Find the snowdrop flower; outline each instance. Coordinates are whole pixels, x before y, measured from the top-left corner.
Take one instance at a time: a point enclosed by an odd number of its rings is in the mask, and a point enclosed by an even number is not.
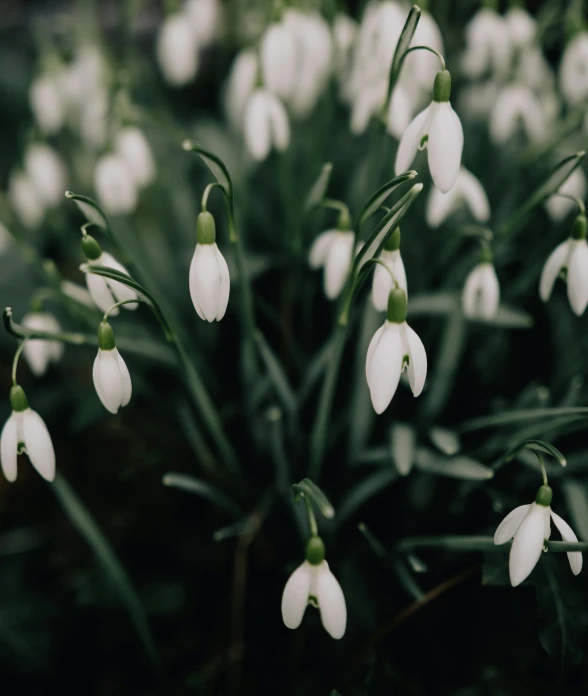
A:
[[[224,317],[228,303],[230,288],[230,278],[227,264],[216,243],[216,233],[214,217],[208,212],[204,211],[199,214],[197,221],[197,242],[190,268],[189,279],[190,295],[198,316],[203,320],[210,322],[219,321]]]
[[[578,542],[577,537],[569,525],[559,516],[551,510],[552,490],[548,485],[542,485],[538,492],[534,503],[517,507],[507,515],[497,528],[494,537],[494,544],[499,545],[504,544],[514,538],[509,557],[509,570],[510,580],[513,587],[520,585],[531,573],[539,560],[545,543],[549,539],[551,531],[551,517],[565,542]],[[581,552],[568,552],[567,554],[571,569],[574,575],[578,575],[582,568],[583,561]]]
[[[407,300],[405,291],[396,287],[390,292],[388,301],[387,318],[383,326],[376,331],[369,345],[366,361],[366,376],[373,407],[377,414],[381,414],[389,405],[396,391],[402,372],[407,369],[410,387],[415,397],[419,396],[424,386],[427,370],[427,358],[425,349],[420,338],[406,322],[406,312]]]
[[[468,275],[465,282],[462,295],[462,307],[464,315],[471,319],[478,319],[491,320],[495,315],[498,309],[500,301],[500,287],[490,252],[484,252],[481,260]]]
[[[349,71],[352,55],[352,51],[358,30],[358,25],[356,21],[351,18],[345,13],[339,12],[336,16],[333,24],[334,56],[334,68],[336,73],[340,79],[345,79]]]
[[[198,46],[194,30],[186,14],[179,12],[169,15],[164,21],[157,39],[157,57],[165,79],[172,87],[181,87],[192,81],[196,75],[199,61]]]
[[[23,354],[32,372],[36,377],[40,377],[45,373],[50,362],[58,362],[61,358],[64,351],[64,347],[62,343],[58,341],[35,339],[29,339],[24,343]],[[32,312],[27,314],[23,317],[22,324],[29,329],[53,333],[57,333],[61,331],[61,327],[55,318],[51,314],[44,312]]]
[[[107,90],[103,86],[99,86],[92,93],[91,92],[80,106],[79,123],[80,134],[84,142],[93,149],[98,150],[102,149],[106,144],[108,133],[109,98]]]
[[[494,9],[484,8],[477,13],[466,27],[465,34],[467,48],[462,58],[462,66],[465,74],[472,78],[479,78],[489,72],[495,77],[503,77],[509,72],[511,64],[511,56],[512,52],[508,27],[506,22]]]
[[[490,113],[489,125],[491,138],[497,145],[504,145],[521,128],[531,142],[538,143],[545,140],[549,132],[549,121],[540,101],[530,88],[522,84],[513,84],[505,87],[499,94]]]
[[[587,187],[586,176],[581,168],[576,168],[560,187],[558,193],[575,197],[582,200],[586,197]],[[545,207],[552,220],[556,222],[562,221],[576,206],[575,200],[556,195],[550,197],[545,203]]]
[[[221,28],[222,10],[221,3],[217,0],[188,0],[185,6],[185,11],[188,18],[191,23],[199,45],[204,48],[210,45],[217,37]]]
[[[95,308],[95,305],[90,294],[86,288],[66,279],[61,282],[60,289],[62,293],[76,302],[91,308]]]
[[[130,401],[132,390],[131,378],[127,367],[116,347],[113,329],[108,322],[102,321],[99,326],[98,334],[99,349],[93,365],[93,381],[98,397],[106,409],[111,413],[116,414],[121,407],[125,407]]]
[[[137,204],[138,194],[136,180],[130,167],[122,156],[116,153],[109,153],[99,159],[94,170],[94,186],[101,203],[107,211],[113,214],[123,214],[133,212]]]
[[[509,37],[513,46],[519,49],[523,49],[533,43],[536,36],[536,21],[526,10],[520,7],[511,7],[506,13],[504,17],[508,32]]]
[[[226,113],[234,130],[241,131],[243,127],[245,112],[248,100],[255,89],[259,67],[257,53],[254,49],[243,49],[237,55],[232,65],[224,93],[224,105]]]
[[[432,228],[437,228],[456,210],[465,205],[477,222],[483,223],[488,221],[490,217],[490,208],[487,196],[479,180],[462,165],[455,184],[449,192],[443,194],[439,189],[433,188],[429,197],[426,210],[426,216],[427,224]]]
[[[45,211],[44,206],[40,198],[34,185],[24,172],[16,171],[11,174],[8,185],[8,195],[13,208],[22,225],[28,228],[37,228],[40,224],[44,216]]]
[[[33,410],[29,406],[24,390],[19,386],[13,386],[10,393],[12,412],[4,426],[0,438],[0,456],[2,468],[4,475],[9,482],[15,481],[17,476],[17,454],[26,453],[34,467],[41,476],[48,481],[53,481],[55,474],[55,454],[51,438],[43,419]]]
[[[575,36],[566,47],[561,63],[559,74],[560,88],[566,100],[573,105],[579,104],[588,98],[588,31],[582,31]]]
[[[29,179],[34,186],[40,199],[44,205],[50,207],[61,203],[66,185],[66,169],[62,159],[52,147],[42,143],[36,143],[28,146],[24,156],[24,163],[25,171]]]
[[[353,259],[355,235],[349,228],[350,224],[349,216],[346,211],[342,211],[337,228],[320,233],[312,244],[309,255],[309,264],[311,268],[317,269],[324,265],[324,291],[327,298],[332,300],[338,297],[346,283]]]
[[[432,103],[415,117],[402,136],[397,153],[395,168],[397,175],[407,170],[413,161],[418,149],[428,148],[428,159],[429,167],[435,186],[444,193],[448,192],[454,185],[459,172],[463,145],[463,132],[460,120],[452,108],[450,102],[451,79],[449,71],[441,70],[435,77]]]
[[[103,312],[107,312],[114,317],[119,314],[119,308],[111,309],[115,303],[133,299],[137,299],[137,294],[131,289],[122,283],[91,272],[89,269],[92,265],[108,267],[125,274],[129,275],[125,267],[121,264],[108,253],[102,251],[96,240],[87,234],[82,237],[81,245],[87,260],[86,267],[82,267],[85,273],[88,290],[96,306]],[[131,303],[123,306],[129,310],[135,310],[137,305]]]
[[[387,130],[395,139],[400,139],[408,127],[410,123],[413,112],[412,103],[408,91],[404,88],[402,84],[397,84],[392,94],[388,108],[386,123]]]
[[[287,113],[281,101],[273,94],[265,89],[261,88],[254,91],[248,101],[245,114],[244,129],[245,140],[249,152],[256,161],[264,161],[273,147],[281,153],[288,148],[290,140],[290,128]]]
[[[379,257],[382,264],[385,264],[386,269],[380,264],[376,264],[373,277],[372,290],[372,302],[377,311],[384,311],[387,309],[389,294],[396,284],[407,294],[407,283],[405,270],[402,258],[400,252],[400,247],[401,237],[400,228],[396,228],[389,237]]]
[[[139,187],[145,187],[152,183],[156,175],[156,171],[154,159],[148,142],[142,131],[135,127],[129,126],[122,129],[117,133],[115,141],[115,147],[116,151],[123,159],[130,169]]]
[[[587,225],[585,215],[579,215],[574,222],[571,235],[566,241],[557,246],[548,258],[543,268],[540,281],[539,292],[541,298],[545,303],[549,300],[557,277],[564,271],[566,272],[567,292],[570,305],[574,313],[579,317],[583,314],[588,304],[588,245],[586,239],[586,231]]]
[[[287,100],[291,95],[294,89],[297,77],[296,73],[297,53],[295,41],[290,28],[283,21],[270,24],[260,39],[259,49],[261,73],[265,87],[271,92],[283,100]]]
[[[35,78],[31,84],[29,91],[29,101],[37,124],[44,135],[52,135],[58,133],[64,125],[66,114],[66,107],[64,96],[61,92],[57,75],[46,73]]]
[[[283,592],[281,606],[283,621],[287,628],[295,629],[300,626],[307,606],[310,604],[319,610],[322,623],[326,631],[335,639],[341,639],[345,633],[347,617],[346,603],[342,589],[324,559],[325,553],[324,545],[320,537],[312,536],[308,542],[306,552],[306,559],[292,574],[286,584]]]

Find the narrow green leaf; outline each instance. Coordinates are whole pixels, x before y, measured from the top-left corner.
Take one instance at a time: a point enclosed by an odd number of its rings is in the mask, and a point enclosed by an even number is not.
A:
[[[428,473],[465,480],[486,480],[491,479],[494,475],[494,471],[490,468],[473,459],[465,456],[447,457],[442,457],[425,448],[418,448],[415,457],[415,464],[419,469]]]
[[[366,220],[378,210],[382,204],[395,189],[403,183],[417,176],[417,171],[410,170],[387,182],[375,192],[365,205],[358,218],[356,226],[358,233],[361,232],[362,227]]]
[[[461,424],[458,428],[458,432],[463,433],[470,432],[491,427],[510,426],[518,422],[529,420],[536,420],[564,416],[569,416],[573,417],[582,416],[588,417],[588,407],[566,407],[562,408],[527,409],[523,410],[504,411],[501,413],[472,419]]]
[[[65,196],[74,202],[87,220],[96,225],[105,231],[110,233],[110,224],[106,215],[97,202],[90,198],[82,195],[76,194],[70,191],[66,191]]]
[[[302,493],[310,499],[325,518],[331,519],[335,516],[335,512],[334,508],[320,487],[309,478],[305,478],[297,484],[293,484],[293,488],[296,493]]]
[[[477,320],[484,323],[501,328],[526,329],[533,326],[534,320],[530,314],[520,309],[508,306],[501,305],[492,319],[484,320]]]
[[[303,216],[307,215],[321,203],[324,198],[329,185],[333,166],[331,162],[327,162],[323,166],[319,174],[310,189],[303,206]]]
[[[195,494],[208,500],[225,512],[236,517],[242,515],[243,511],[225,494],[208,483],[186,474],[171,472],[164,474],[162,481],[163,485],[176,488],[191,493]]]
[[[572,528],[577,531],[578,535],[582,539],[588,540],[588,492],[584,483],[574,479],[567,479],[562,482],[563,491],[572,520]]]
[[[562,467],[566,467],[567,461],[563,454],[555,447],[549,443],[539,440],[529,439],[519,443],[505,454],[493,464],[493,470],[497,470],[510,461],[520,452],[524,449],[548,454],[556,459]]]
[[[281,364],[270,347],[262,334],[258,332],[255,337],[255,341],[260,357],[264,364],[270,379],[275,389],[277,395],[283,407],[291,419],[297,420],[297,401],[296,396],[284,371]]]
[[[233,195],[233,188],[231,178],[228,169],[222,160],[216,155],[206,150],[192,140],[186,138],[182,144],[183,149],[188,152],[194,152],[200,156],[218,182],[225,190],[231,199]]]
[[[419,316],[426,316],[445,315],[454,312],[456,308],[456,304],[459,297],[458,293],[448,292],[430,295],[424,294],[408,297],[407,314],[412,317]]]
[[[351,491],[341,502],[338,506],[337,521],[339,527],[362,506],[372,498],[390,485],[399,478],[398,470],[392,467],[387,467],[378,470],[371,474],[360,483],[354,487]]]
[[[421,10],[417,5],[413,5],[409,13],[398,41],[390,69],[387,96],[385,104],[388,105],[393,91],[399,77],[405,53],[410,46],[421,15]]]
[[[108,541],[83,503],[62,475],[58,475],[51,486],[60,504],[72,523],[91,548],[122,603],[125,607],[146,652],[158,672],[161,667],[160,658],[151,634],[144,608],[122,564]]]

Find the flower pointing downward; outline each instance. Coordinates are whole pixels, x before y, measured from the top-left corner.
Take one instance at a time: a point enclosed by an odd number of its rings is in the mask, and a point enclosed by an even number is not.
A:
[[[394,286],[394,279],[402,290],[407,294],[407,283],[406,274],[400,251],[400,247],[401,237],[400,228],[396,228],[393,233],[389,236],[379,257],[381,263],[377,264],[374,271],[372,289],[372,302],[376,310],[381,311],[385,311],[387,307],[389,295]]]
[[[130,401],[132,390],[131,378],[127,366],[116,348],[114,334],[110,324],[104,321],[99,325],[98,334],[99,350],[93,366],[93,379],[97,394],[104,407],[111,413],[116,414],[120,407],[125,407]]]
[[[483,258],[469,274],[464,285],[462,297],[462,306],[464,315],[471,319],[478,319],[491,320],[495,315],[498,309],[500,301],[500,287],[491,256],[489,252],[483,254]]]
[[[395,170],[397,175],[409,169],[418,149],[428,148],[428,159],[429,167],[434,184],[443,193],[450,191],[455,183],[460,170],[463,141],[463,131],[460,120],[450,104],[451,78],[449,71],[441,70],[435,77],[432,103],[414,118],[402,136],[396,156]]]
[[[326,297],[330,300],[337,298],[343,289],[353,261],[354,233],[349,229],[350,221],[347,214],[342,213],[339,219],[337,229],[322,232],[314,241],[311,247],[309,257],[309,264],[314,270],[324,265],[324,290]]]
[[[324,628],[335,639],[340,639],[345,634],[347,615],[345,599],[341,587],[324,559],[325,553],[324,545],[319,536],[312,536],[308,542],[306,552],[306,559],[290,576],[283,591],[281,607],[284,624],[291,629],[299,628],[308,604],[318,608]]]
[[[374,334],[368,349],[366,361],[366,376],[373,406],[376,413],[381,414],[389,405],[396,391],[402,372],[406,368],[411,389],[415,397],[419,396],[424,386],[427,370],[427,358],[425,349],[420,338],[406,323],[406,310],[407,304],[406,293],[400,288],[395,288],[389,293],[387,319],[383,326]]]
[[[543,485],[538,491],[535,502],[518,507],[511,511],[500,524],[494,536],[494,543],[498,545],[503,544],[514,538],[509,557],[509,568],[510,580],[513,587],[520,585],[530,574],[539,560],[545,543],[550,538],[552,519],[565,542],[578,542],[577,537],[569,525],[559,516],[551,510],[552,491],[549,486]],[[582,568],[583,561],[581,552],[567,552],[571,569],[574,575],[578,575]]]

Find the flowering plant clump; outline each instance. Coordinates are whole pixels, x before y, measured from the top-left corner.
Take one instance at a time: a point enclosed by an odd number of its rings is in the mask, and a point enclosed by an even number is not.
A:
[[[0,204],[0,280],[6,301],[2,344],[4,401],[0,439],[0,656],[6,693],[185,694],[507,694],[562,687],[564,693],[586,693],[588,591],[580,575],[588,544],[588,332],[588,262],[585,155],[588,126],[588,34],[582,2],[543,1],[535,12],[520,2],[433,2],[412,6],[400,0],[336,3],[329,0],[171,0],[158,5],[124,0],[14,13],[17,30],[3,35],[0,69],[5,139]]]

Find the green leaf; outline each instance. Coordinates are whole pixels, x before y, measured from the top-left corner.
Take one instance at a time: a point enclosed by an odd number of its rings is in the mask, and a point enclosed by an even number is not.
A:
[[[110,224],[106,215],[100,206],[92,199],[88,197],[74,193],[70,191],[66,191],[65,196],[74,202],[87,220],[105,231],[110,232],[111,229]]]
[[[369,500],[386,488],[399,478],[398,470],[392,467],[382,468],[371,474],[360,483],[354,487],[351,491],[341,502],[338,506],[337,523],[339,527],[362,506]]]
[[[430,450],[423,448],[418,448],[416,452],[415,463],[419,469],[428,473],[465,480],[486,480],[491,479],[494,475],[494,471],[490,468],[473,459],[465,456],[447,457],[440,456]]]
[[[208,483],[186,474],[170,472],[164,475],[162,479],[163,485],[176,488],[191,493],[195,494],[208,500],[222,510],[235,517],[243,514],[243,511],[227,496],[224,493]]]
[[[564,416],[569,416],[573,417],[584,416],[588,417],[588,407],[565,407],[561,408],[528,409],[522,410],[503,411],[502,413],[472,419],[461,424],[458,428],[458,432],[462,433],[474,431],[491,427],[511,426],[516,423],[528,420],[536,420]]]
[[[491,319],[485,320],[476,320],[483,323],[501,328],[524,329],[533,327],[534,321],[533,317],[525,311],[510,306],[500,305],[495,315]]]
[[[363,225],[370,216],[374,214],[393,191],[401,184],[417,176],[417,172],[413,170],[409,171],[387,182],[375,192],[365,205],[358,218],[356,226],[358,233],[360,233]]]
[[[62,475],[58,475],[51,486],[60,504],[72,523],[91,548],[122,603],[125,607],[145,650],[159,673],[161,667],[159,655],[151,634],[144,608],[124,568],[110,544],[83,503]]]
[[[283,407],[293,421],[297,420],[297,401],[296,396],[284,371],[279,361],[261,333],[257,332],[255,337],[255,341],[260,357],[264,364],[272,384]]]
[[[312,185],[303,205],[303,216],[307,215],[321,203],[324,198],[330,182],[333,166],[331,162],[327,162],[323,166],[319,174]]]
[[[334,508],[320,487],[309,478],[305,478],[297,484],[293,484],[294,493],[302,493],[315,504],[317,508],[326,519],[331,519],[335,516],[335,512]]]
[[[385,104],[388,105],[393,91],[399,77],[405,53],[410,46],[421,15],[421,10],[417,5],[413,5],[409,13],[398,41],[390,69],[387,96]]]
[[[200,156],[218,182],[225,190],[231,199],[233,195],[233,188],[231,178],[228,169],[222,160],[216,155],[206,150],[192,140],[187,139],[182,142],[182,148],[188,152],[194,152]]]
[[[585,484],[573,479],[568,479],[562,482],[563,491],[570,514],[572,522],[572,527],[578,534],[581,539],[588,540],[588,494]]]
[[[563,454],[554,446],[549,443],[539,440],[530,439],[519,443],[500,458],[493,464],[493,470],[497,470],[510,461],[520,452],[525,449],[537,452],[548,454],[556,459],[562,467],[566,467],[567,461]]]

